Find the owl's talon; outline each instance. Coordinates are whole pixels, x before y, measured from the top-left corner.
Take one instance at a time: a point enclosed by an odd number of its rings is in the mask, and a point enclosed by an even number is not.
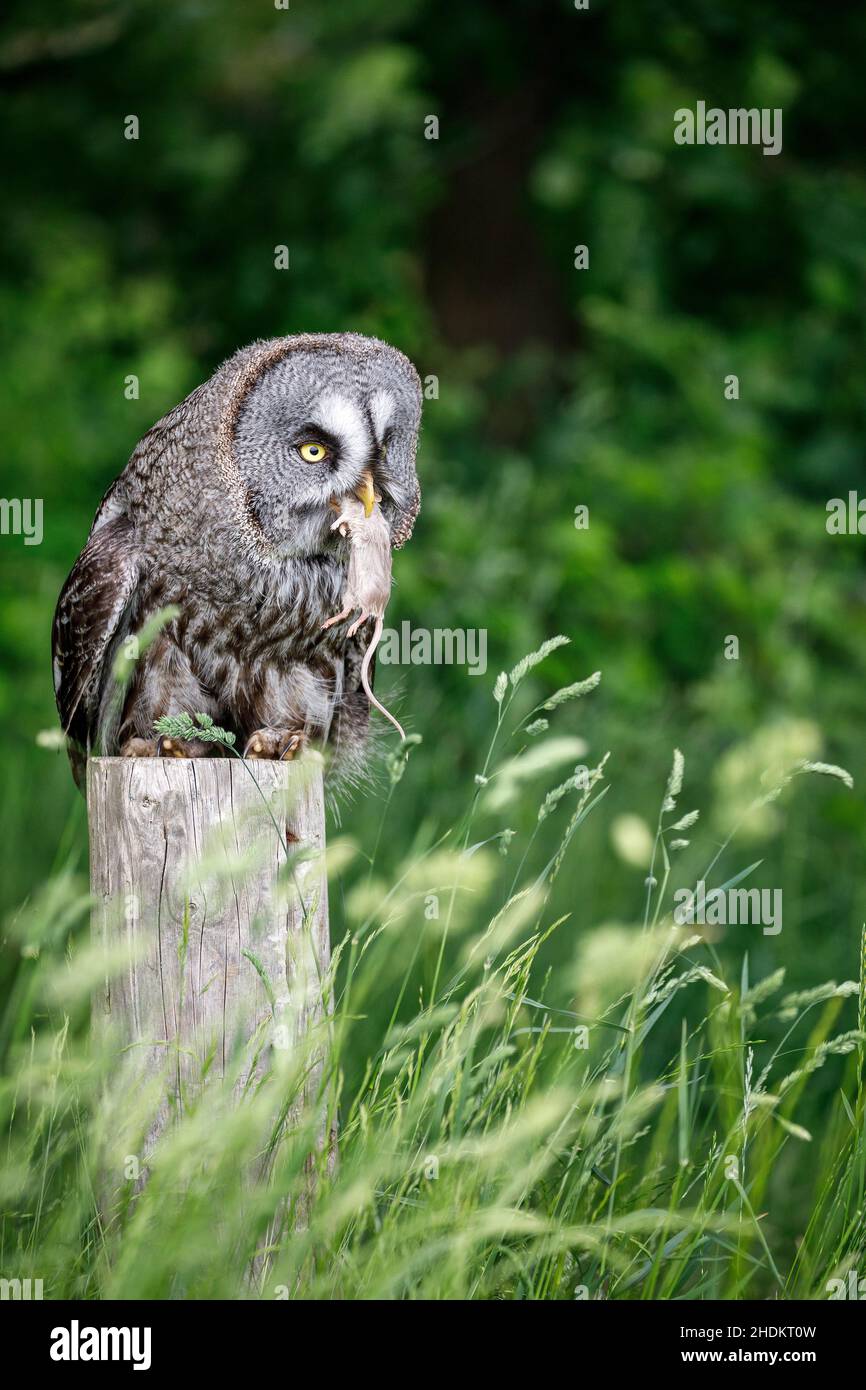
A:
[[[187,754],[182,744],[178,740],[166,735],[161,735],[157,741],[157,756],[162,757],[168,757],[185,758]]]
[[[301,748],[305,738],[303,731],[271,728],[263,728],[253,732],[247,743],[243,754],[245,758],[256,760],[293,760]]]
[[[302,749],[306,734],[302,732],[294,732],[290,737],[288,741],[279,755],[280,761],[293,761]]]
[[[136,737],[131,737],[121,747],[119,755],[123,758],[154,757],[158,755],[158,740],[153,738],[147,739]]]
[[[161,735],[156,742],[156,757],[187,758],[212,757],[220,752],[214,745],[195,740],[180,740],[167,735]]]

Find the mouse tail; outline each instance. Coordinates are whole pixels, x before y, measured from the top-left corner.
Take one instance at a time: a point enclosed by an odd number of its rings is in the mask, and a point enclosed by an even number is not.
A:
[[[366,651],[362,662],[361,673],[361,681],[362,687],[371,705],[375,707],[394,727],[400,735],[402,742],[406,739],[405,731],[396,719],[378,700],[373,693],[369,683],[369,668],[373,656],[381,638],[383,627],[383,616],[377,616],[373,637]]]

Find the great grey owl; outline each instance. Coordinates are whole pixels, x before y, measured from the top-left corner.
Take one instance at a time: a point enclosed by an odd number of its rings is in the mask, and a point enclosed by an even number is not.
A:
[[[383,342],[351,333],[295,336],[257,342],[239,351],[143,436],[125,469],[102,498],[88,540],[59,597],[53,631],[55,693],[76,780],[81,785],[89,752],[134,756],[209,753],[212,745],[156,739],[153,722],[166,714],[203,712],[233,733],[246,756],[291,757],[305,737],[330,746],[335,781],[351,779],[361,766],[370,710],[358,677],[370,630],[348,637],[346,625],[322,626],[339,608],[347,561],[347,543],[332,527],[335,501],[376,488],[396,548],[409,538],[421,501],[414,460],[422,406],[419,377],[405,355]],[[119,697],[114,665],[136,634],[148,633],[148,621],[157,634],[142,645],[131,679]],[[160,628],[157,616],[171,605],[180,611]]]

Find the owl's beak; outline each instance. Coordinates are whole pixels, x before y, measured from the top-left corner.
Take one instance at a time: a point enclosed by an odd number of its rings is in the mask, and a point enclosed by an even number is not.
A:
[[[376,499],[372,475],[368,469],[361,476],[361,480],[353,495],[364,504],[365,517],[370,518]]]

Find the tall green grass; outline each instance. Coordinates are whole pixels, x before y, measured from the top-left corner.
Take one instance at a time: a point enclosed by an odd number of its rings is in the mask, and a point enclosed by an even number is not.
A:
[[[605,810],[607,758],[585,769],[583,741],[554,727],[563,706],[592,694],[598,675],[555,692],[530,711],[523,700],[526,678],[563,639],[554,639],[495,682],[490,743],[456,826],[416,848],[397,872],[380,879],[376,851],[387,838],[392,791],[428,751],[408,743],[392,755],[369,847],[335,842],[330,853],[333,953],[321,1020],[299,1046],[270,1047],[267,1032],[234,1050],[224,1079],[209,1077],[177,1094],[171,1057],[162,1077],[143,1079],[134,1053],[89,1038],[89,997],[104,965],[88,942],[88,898],[81,882],[61,871],[7,926],[7,945],[20,959],[2,1017],[0,1275],[43,1279],[46,1298],[490,1299],[827,1297],[828,1281],[861,1266],[864,1235],[863,938],[852,929],[850,981],[816,982],[812,989],[786,994],[782,968],[759,979],[707,932],[673,925],[671,891],[672,858],[700,840],[696,813],[679,805],[687,769],[679,752],[663,789],[641,917],[632,924],[603,922],[571,943],[567,976],[548,968],[546,945],[554,933],[570,934],[570,917],[551,912],[551,892],[567,856],[580,860],[582,825]],[[530,873],[534,835],[520,851],[505,816],[532,799],[550,852]],[[802,763],[772,778],[744,813],[779,802],[810,772],[846,777],[838,768]],[[722,845],[707,845],[705,877],[720,887]],[[152,1148],[147,1135],[167,1094],[172,1120]],[[809,1106],[810,1088],[830,1077],[819,1106]],[[810,1131],[803,1112],[822,1120]]]

